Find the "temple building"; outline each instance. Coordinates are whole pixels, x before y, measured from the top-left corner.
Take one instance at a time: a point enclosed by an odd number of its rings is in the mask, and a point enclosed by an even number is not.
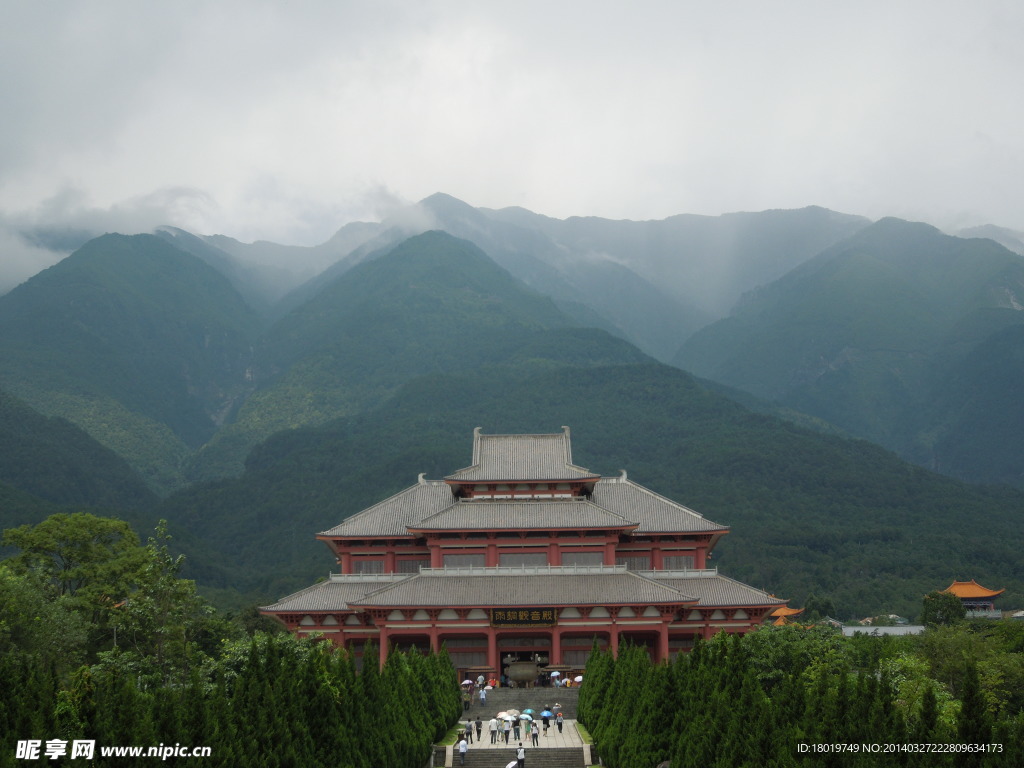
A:
[[[1001,612],[994,607],[994,599],[1003,593],[1006,589],[993,590],[983,587],[973,580],[967,581],[954,581],[944,592],[951,593],[960,599],[965,609],[967,618],[1001,618]]]
[[[503,674],[513,662],[535,661],[549,669],[582,669],[594,642],[615,652],[622,641],[646,646],[655,661],[666,659],[719,632],[745,633],[786,602],[709,569],[708,558],[727,528],[620,475],[606,478],[573,464],[569,428],[557,434],[487,435],[474,430],[472,464],[439,480],[424,479],[317,535],[335,554],[340,573],[260,609],[299,634],[318,633],[359,655],[371,640],[382,648],[438,648],[443,644],[460,672]]]

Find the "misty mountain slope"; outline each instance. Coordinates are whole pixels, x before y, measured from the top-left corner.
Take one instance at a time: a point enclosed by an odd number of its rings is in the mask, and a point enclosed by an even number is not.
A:
[[[271,306],[278,304],[288,293],[316,277],[336,263],[345,259],[351,252],[377,236],[381,230],[380,223],[352,222],[344,226],[325,242],[314,246],[296,246],[263,241],[244,243],[223,235],[204,236],[200,239],[205,243],[228,255],[232,265],[228,275],[232,280],[253,292],[259,301]],[[240,288],[240,292],[248,299],[250,294]]]
[[[921,457],[939,471],[978,482],[1007,483],[1024,488],[1024,401],[1021,397],[1021,386],[1024,381],[1024,325],[1013,325],[997,331],[980,343],[945,377],[935,383],[932,400],[923,417],[922,440],[929,450]]]
[[[402,240],[425,231],[440,230],[474,243],[497,263],[534,290],[553,298],[562,311],[579,324],[602,328],[632,342],[649,354],[668,361],[683,338],[712,319],[681,303],[648,280],[624,266],[590,254],[574,253],[555,243],[541,230],[503,221],[446,194],[437,193],[390,216],[379,225],[378,233],[314,279],[293,291],[280,302],[283,309],[290,310],[312,297],[326,285],[357,264],[384,254]]]
[[[745,297],[732,316],[698,332],[683,344],[676,364],[700,375],[778,402],[830,422],[849,433],[875,441],[927,466],[936,466],[931,447],[939,437],[936,425],[948,420],[933,411],[941,387],[965,364],[965,357],[991,334],[1024,321],[1024,260],[991,241],[951,238],[928,226],[886,218],[799,267],[776,282]],[[947,391],[947,408],[954,407]]]
[[[54,504],[139,510],[156,505],[157,497],[134,472],[125,460],[109,449],[101,445],[82,430],[64,419],[45,417],[17,398],[0,390],[0,482]],[[26,520],[13,521],[4,509],[0,529],[30,521]]]
[[[957,578],[973,578],[1007,587],[1013,599],[1024,598],[1024,583],[1014,554],[1024,543],[1020,492],[993,492],[961,484],[915,467],[870,444],[811,432],[774,418],[758,415],[707,389],[679,369],[650,363],[585,367],[557,365],[478,369],[413,378],[377,409],[318,426],[279,433],[251,452],[243,477],[194,487],[165,501],[159,513],[209,543],[224,571],[219,587],[233,586],[264,598],[277,598],[324,575],[332,565],[325,546],[312,537],[352,514],[414,483],[420,471],[435,479],[470,461],[472,427],[482,426],[486,432],[550,432],[567,423],[573,430],[574,461],[609,476],[626,467],[630,478],[731,527],[712,562],[734,577],[802,603],[809,592],[834,599],[845,617],[890,610],[913,616],[920,609],[920,596]],[[593,331],[537,331],[556,350],[573,346],[564,335]],[[610,341],[604,334],[591,340],[594,350]],[[981,532],[975,524],[982,516],[987,523]]]
[[[962,229],[956,232],[956,236],[963,238],[985,238],[993,240],[1009,250],[1024,256],[1024,232],[993,225],[984,225]]]
[[[44,414],[63,416],[124,457],[155,488],[166,489],[180,483],[180,464],[187,452],[208,440],[228,409],[249,388],[245,378],[250,361],[250,343],[259,321],[225,277],[197,258],[152,235],[107,235],[91,241],[70,256],[0,298],[0,385]]]
[[[485,211],[490,217],[542,232],[567,253],[608,259],[630,269],[675,298],[690,311],[697,311],[717,319],[727,314],[742,294],[775,279],[869,224],[867,219],[814,207],[799,209],[727,214],[717,217],[682,214],[661,220],[641,221],[620,221],[591,217],[572,217],[561,221],[517,208]]]
[[[258,343],[254,372],[259,388],[239,410],[236,420],[202,451],[195,464],[197,478],[238,474],[248,448],[280,430],[318,423],[375,406],[391,395],[405,381],[424,374],[503,364],[525,337],[538,330],[572,326],[572,322],[546,297],[529,290],[474,245],[442,232],[428,232],[408,239],[383,256],[358,264],[271,328]]]
[[[535,290],[550,296],[578,322],[594,324],[587,314],[593,313],[604,320],[601,326],[628,340],[656,358],[666,361],[673,355],[681,340],[712,318],[665,292],[659,285],[622,264],[590,252],[574,251],[555,241],[541,228],[505,221],[485,210],[474,208],[448,195],[437,193],[418,203],[444,230],[475,243],[498,263]],[[589,309],[590,313],[575,311],[577,304]]]

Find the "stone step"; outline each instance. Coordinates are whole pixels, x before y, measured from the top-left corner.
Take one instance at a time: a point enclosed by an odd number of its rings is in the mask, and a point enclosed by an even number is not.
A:
[[[584,768],[583,750],[579,748],[567,748],[563,749],[553,748],[527,748],[525,764],[529,768]],[[511,748],[505,750],[483,750],[467,752],[465,764],[466,768],[503,768],[516,760],[516,750]],[[455,754],[452,766],[460,766],[459,756]]]
[[[553,707],[557,702],[561,707],[563,718],[575,719],[580,688],[499,688],[487,692],[486,702],[482,705],[475,698],[471,705],[470,713],[475,719],[476,714],[486,715],[485,721],[497,712],[514,708],[522,711],[531,707],[538,715],[546,706]]]

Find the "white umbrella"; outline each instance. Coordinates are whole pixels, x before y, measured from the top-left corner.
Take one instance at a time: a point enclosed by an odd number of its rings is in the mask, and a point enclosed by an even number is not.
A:
[[[574,681],[578,683],[583,681],[583,676],[576,676],[574,679]]]
[[[505,768],[517,768],[518,764],[518,760],[514,760],[507,764]]]
[[[513,716],[514,717],[520,715],[520,711],[516,709],[509,709],[507,712],[508,714]]]
[[[468,680],[466,680],[462,681],[462,685],[472,685],[474,681],[466,679]]]
[[[551,677],[556,677],[561,675],[562,674],[558,671],[552,671],[550,674]]]
[[[521,714],[519,717],[520,720],[525,720],[532,721],[533,719],[532,715],[526,714]]]
[[[490,685],[486,685],[484,688],[484,690],[492,690],[493,688],[494,687]]]

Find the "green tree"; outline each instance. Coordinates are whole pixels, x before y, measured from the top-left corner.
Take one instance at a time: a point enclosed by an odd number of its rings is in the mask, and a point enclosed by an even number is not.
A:
[[[955,624],[963,620],[966,615],[966,611],[961,600],[951,593],[942,591],[933,591],[924,596],[922,607],[921,622],[926,626],[939,626]]]
[[[991,721],[981,689],[977,668],[973,663],[969,663],[965,670],[961,709],[957,725],[957,736],[960,743],[971,745],[988,744],[991,736]],[[981,753],[966,753],[961,755],[959,765],[967,766],[982,765],[985,755]]]
[[[37,573],[17,573],[7,561],[0,563],[0,656],[19,654],[29,656],[44,664],[51,664],[68,669],[80,663],[86,642],[88,627],[82,616],[75,611],[70,599],[65,596],[54,600]]]
[[[205,641],[208,646],[211,634],[223,638],[228,623],[215,620],[213,609],[197,595],[195,582],[178,577],[185,557],[170,555],[165,521],[159,521],[154,538],[150,538],[144,550],[145,559],[137,578],[137,586],[113,614],[118,647],[113,651],[102,655],[104,664],[121,666],[134,671],[149,685],[167,684],[173,681],[184,683],[188,679],[190,670],[208,657],[200,647]]]
[[[10,560],[12,567],[23,572],[33,571],[40,574],[57,595],[75,597],[98,609],[108,598],[123,599],[144,561],[138,538],[127,522],[113,518],[98,517],[89,513],[78,512],[70,514],[55,514],[36,525],[25,525],[4,531],[3,544],[19,548],[21,552]]]

